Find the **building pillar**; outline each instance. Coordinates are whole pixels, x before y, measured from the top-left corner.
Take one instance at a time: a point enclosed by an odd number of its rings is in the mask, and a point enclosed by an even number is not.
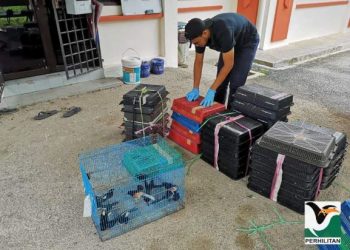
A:
[[[167,67],[178,67],[178,57],[177,53],[178,53],[177,49],[178,45],[178,35],[177,37],[178,31],[177,24],[178,20],[177,5],[177,0],[163,0],[163,12],[164,16],[161,22],[161,55],[165,58],[165,62]]]

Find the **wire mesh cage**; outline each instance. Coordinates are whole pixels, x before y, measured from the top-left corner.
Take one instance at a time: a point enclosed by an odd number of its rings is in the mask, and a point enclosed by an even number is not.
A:
[[[331,154],[335,147],[335,140],[332,136],[290,124],[282,122],[278,122],[268,131],[265,134],[260,141],[260,146],[267,148],[286,155],[320,167],[326,167],[330,160]]]
[[[184,208],[185,190],[185,185],[184,181],[185,173],[183,160],[180,154],[174,149],[170,147],[162,137],[156,135],[154,136],[149,136],[100,149],[80,155],[80,168],[86,196],[89,196],[91,203],[91,217],[101,240],[106,240],[124,233]]]

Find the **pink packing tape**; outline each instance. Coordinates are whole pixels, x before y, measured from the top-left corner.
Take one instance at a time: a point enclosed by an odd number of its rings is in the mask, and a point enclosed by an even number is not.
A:
[[[282,169],[283,163],[285,159],[285,155],[279,154],[278,155],[276,162],[277,163],[276,167],[275,172],[272,183],[270,195],[270,199],[276,202],[277,200],[278,193],[280,189],[282,183],[282,179],[283,171]]]
[[[249,145],[249,149],[248,154],[246,167],[245,176],[247,176],[249,168],[250,153],[251,153],[250,149],[252,145],[253,140],[251,130],[247,127],[241,124],[235,120],[233,122],[237,124],[239,126],[247,130],[249,134],[249,139],[250,139],[249,143],[250,143]],[[227,119],[230,119],[231,117],[223,115],[221,115]]]
[[[238,115],[240,116],[232,117],[227,117],[227,120],[217,124],[214,131],[214,167],[218,170],[219,170],[218,163],[219,144],[219,139],[218,135],[221,128],[225,125],[232,122],[236,122],[235,121],[244,117],[243,115]]]
[[[320,192],[320,189],[323,177],[323,168],[321,168],[319,175],[318,185],[317,188],[315,196],[315,200],[317,199]]]

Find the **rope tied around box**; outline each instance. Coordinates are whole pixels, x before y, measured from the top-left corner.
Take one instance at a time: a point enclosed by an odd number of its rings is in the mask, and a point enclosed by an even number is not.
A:
[[[166,135],[167,131],[166,130],[166,126],[165,122],[167,121],[168,122],[169,121],[169,117],[165,117],[165,113],[164,102],[165,101],[158,90],[152,90],[146,87],[146,86],[139,90],[133,90],[139,92],[140,92],[140,94],[138,98],[141,117],[141,123],[142,129],[137,131],[136,132],[134,128],[135,118],[135,98],[137,97],[134,97],[134,112],[133,127],[132,132],[133,130],[133,139],[135,134],[139,134],[142,132],[144,138],[146,135],[145,133],[147,129],[159,128],[161,126],[160,125],[156,123],[161,119],[162,119],[162,129],[161,133],[164,135],[162,136]],[[145,127],[145,125],[143,117],[142,106],[143,105],[142,98],[149,92],[156,92],[158,95],[161,101],[161,107],[162,111],[160,117],[154,121],[148,124],[150,124],[151,125]]]

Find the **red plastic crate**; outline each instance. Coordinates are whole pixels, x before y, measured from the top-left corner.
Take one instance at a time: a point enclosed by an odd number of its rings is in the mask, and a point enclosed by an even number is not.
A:
[[[174,100],[173,102],[172,109],[173,111],[179,113],[188,118],[198,123],[202,123],[207,117],[225,110],[225,106],[226,105],[215,102],[212,106],[208,107],[206,107],[200,106],[200,102],[204,99],[200,96],[196,101],[191,102],[187,101],[186,97],[179,98]]]
[[[199,154],[200,152],[200,145],[195,143],[189,139],[177,132],[176,130],[172,129],[171,129],[169,134],[168,137],[170,139],[185,149],[195,154]]]
[[[178,121],[173,120],[171,125],[171,129],[174,130],[179,133],[185,137],[190,139],[192,141],[197,144],[201,144],[201,140],[200,135],[199,133],[196,133],[189,129],[177,122]]]

